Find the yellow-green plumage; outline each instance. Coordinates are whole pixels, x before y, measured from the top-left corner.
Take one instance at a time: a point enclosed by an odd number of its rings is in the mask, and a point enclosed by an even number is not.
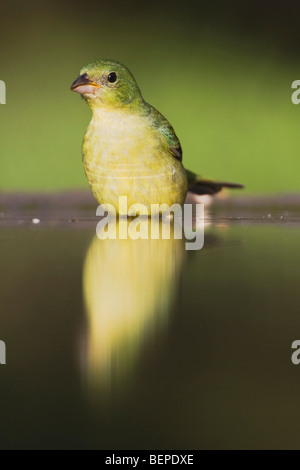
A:
[[[83,162],[87,178],[95,197],[100,204],[105,203],[112,204],[118,211],[119,203],[119,196],[127,196],[128,207],[137,203],[145,205],[149,213],[151,204],[166,204],[171,205],[175,203],[183,204],[187,193],[187,177],[181,162],[171,156],[167,146],[157,129],[149,124],[147,117],[136,115],[127,110],[109,109],[103,108],[95,111],[85,135],[82,148]]]
[[[127,196],[127,208],[134,204],[143,204],[148,215],[152,204],[171,206],[176,203],[183,205],[189,187],[193,186],[193,191],[199,194],[218,192],[226,184],[200,180],[194,173],[186,172],[181,162],[182,154],[180,143],[170,123],[154,108],[144,101],[138,86],[129,70],[123,65],[111,60],[99,60],[82,68],[79,78],[71,85],[72,90],[80,93],[93,111],[93,116],[85,134],[82,148],[83,162],[87,178],[93,193],[99,204],[111,204],[119,212],[119,196]],[[239,185],[229,185],[234,188]]]

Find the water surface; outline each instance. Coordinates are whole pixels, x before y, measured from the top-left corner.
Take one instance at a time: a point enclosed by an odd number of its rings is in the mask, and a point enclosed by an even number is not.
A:
[[[300,367],[291,363],[291,343],[300,337],[300,298],[299,294],[300,238],[299,211],[296,204],[257,204],[225,203],[206,211],[205,242],[202,251],[186,252],[182,240],[100,240],[95,237],[94,209],[75,206],[67,216],[63,206],[53,202],[19,207],[15,203],[9,208],[6,200],[2,208],[0,237],[1,281],[0,339],[6,341],[7,365],[0,366],[1,448],[193,449],[222,448],[299,448],[299,415]],[[31,219],[38,216],[41,223],[33,224]]]

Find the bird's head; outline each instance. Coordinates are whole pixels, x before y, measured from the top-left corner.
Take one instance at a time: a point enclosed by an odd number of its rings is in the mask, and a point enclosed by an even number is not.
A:
[[[139,88],[132,74],[124,65],[112,60],[100,59],[83,67],[80,72],[79,76],[71,86],[71,90],[80,93],[92,109],[103,107],[121,107],[132,106],[143,101]]]

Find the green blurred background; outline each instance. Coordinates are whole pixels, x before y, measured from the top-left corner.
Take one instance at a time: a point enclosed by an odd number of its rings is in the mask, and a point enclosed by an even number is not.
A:
[[[145,99],[155,106],[171,121],[182,144],[185,166],[209,177],[244,183],[248,194],[291,193],[299,191],[300,149],[299,129],[300,121],[300,107],[291,103],[291,83],[300,77],[298,49],[300,35],[298,21],[299,7],[295,1],[280,6],[256,1],[204,4],[192,1],[139,2],[65,1],[2,0],[0,8],[0,79],[7,83],[7,105],[0,105],[0,188],[4,191],[50,191],[88,187],[81,164],[81,142],[91,114],[89,108],[74,94],[69,91],[70,84],[75,80],[82,65],[101,57],[118,59],[129,67],[138,81]]]

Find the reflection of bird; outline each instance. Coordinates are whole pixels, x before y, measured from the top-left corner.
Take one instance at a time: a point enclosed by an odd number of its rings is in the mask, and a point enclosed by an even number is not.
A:
[[[127,196],[129,206],[138,203],[144,204],[149,212],[151,204],[166,204],[170,206],[175,203],[183,204],[188,190],[197,194],[213,194],[220,191],[223,187],[240,188],[241,185],[203,180],[194,173],[185,170],[182,164],[182,151],[180,143],[170,123],[153,107],[144,101],[138,86],[130,71],[120,63],[109,60],[99,60],[82,68],[80,75],[70,88],[81,94],[93,111],[93,116],[85,135],[83,143],[83,162],[88,181],[95,197],[100,204],[109,203],[118,211],[118,196]]]
[[[83,273],[83,289],[88,321],[87,362],[88,379],[93,390],[109,389],[112,381],[120,385],[122,379],[127,378],[130,371],[138,358],[142,344],[160,331],[166,326],[172,304],[176,294],[176,287],[180,272],[184,253],[183,240],[174,239],[171,231],[171,239],[114,239],[99,240],[96,235],[92,241],[86,256]],[[148,229],[149,219],[144,219],[140,223],[144,225],[141,230]]]

